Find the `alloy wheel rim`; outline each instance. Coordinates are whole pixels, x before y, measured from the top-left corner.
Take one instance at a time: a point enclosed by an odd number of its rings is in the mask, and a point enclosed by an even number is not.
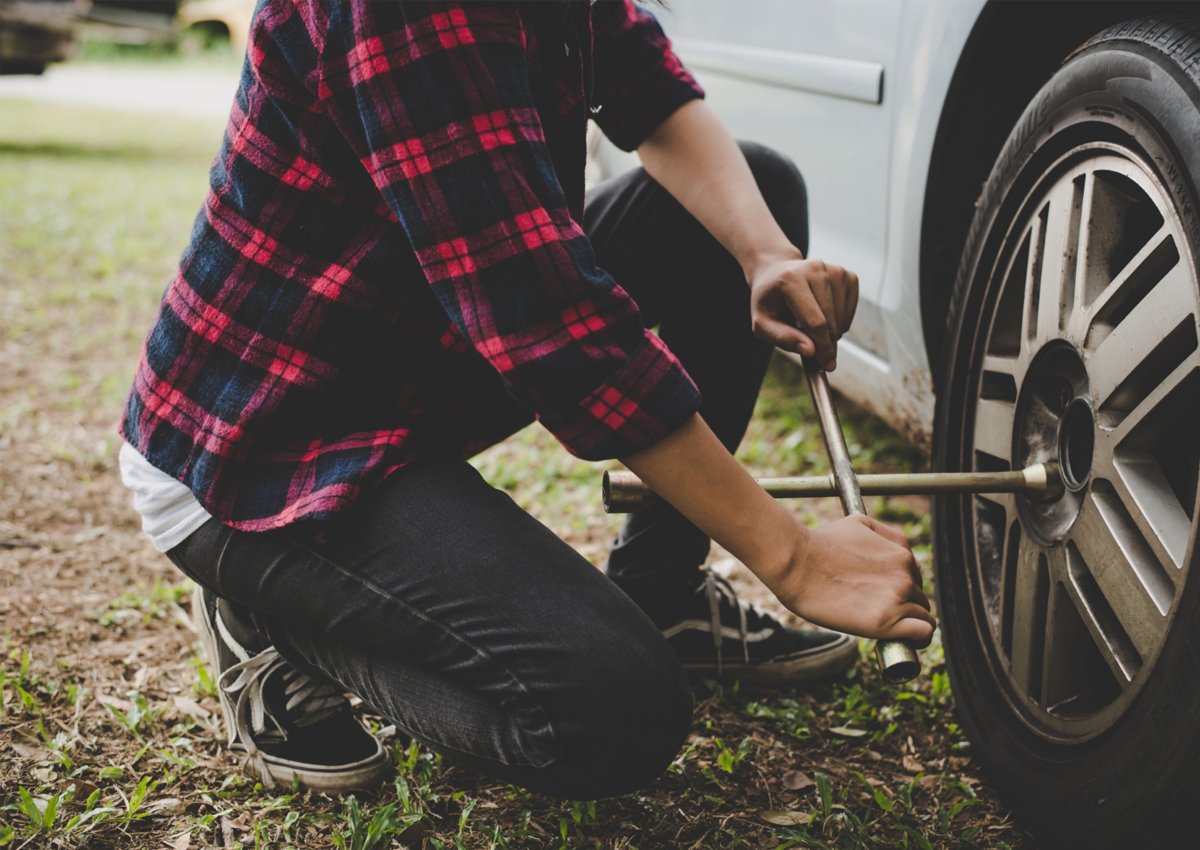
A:
[[[1001,249],[984,316],[988,324],[966,443],[974,469],[1019,469],[1032,463],[1059,462],[1067,489],[1048,504],[1013,495],[974,496],[968,501],[967,525],[976,529],[969,552],[980,627],[1005,696],[1029,730],[1055,741],[1082,742],[1103,733],[1119,720],[1143,686],[1163,649],[1189,571],[1197,536],[1197,480],[1200,474],[1200,308],[1195,261],[1170,195],[1153,170],[1130,150],[1098,143],[1074,150],[1049,168],[1027,196]]]

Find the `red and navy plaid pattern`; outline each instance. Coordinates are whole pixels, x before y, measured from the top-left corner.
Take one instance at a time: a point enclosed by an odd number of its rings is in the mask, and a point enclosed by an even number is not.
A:
[[[631,150],[679,105],[703,94],[679,63],[654,19],[628,2],[437,3],[262,0],[256,13],[245,68],[204,207],[144,348],[122,425],[123,434],[152,464],[185,482],[210,513],[239,530],[263,530],[339,514],[390,473],[419,457],[449,453],[467,456],[502,436],[485,427],[486,411],[470,410],[498,382],[576,454],[589,460],[623,456],[647,447],[682,423],[700,406],[698,392],[675,358],[644,326],[634,301],[596,263],[581,227],[586,120],[591,114],[616,143]]]

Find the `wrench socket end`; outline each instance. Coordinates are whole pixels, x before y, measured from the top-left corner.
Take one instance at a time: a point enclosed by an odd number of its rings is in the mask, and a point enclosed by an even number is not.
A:
[[[885,682],[889,684],[901,684],[917,678],[921,671],[921,665],[915,650],[908,641],[898,640],[881,640],[876,643],[876,654],[879,668]]]

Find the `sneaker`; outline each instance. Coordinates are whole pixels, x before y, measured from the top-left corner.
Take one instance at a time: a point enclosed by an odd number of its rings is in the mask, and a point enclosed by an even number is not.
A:
[[[660,618],[659,626],[692,680],[712,678],[725,683],[740,681],[743,687],[766,688],[784,688],[834,675],[851,667],[858,658],[858,640],[852,636],[818,628],[798,628],[785,625],[771,614],[742,602],[728,581],[706,568],[703,579],[693,593],[665,618]]]
[[[193,594],[193,613],[205,654],[214,669],[229,749],[246,755],[252,768],[267,789],[298,785],[317,792],[338,793],[353,790],[372,790],[383,782],[390,766],[383,746],[354,716],[348,698],[335,686],[302,673],[286,661],[273,646],[266,645],[254,628],[240,618],[231,605],[198,585]]]

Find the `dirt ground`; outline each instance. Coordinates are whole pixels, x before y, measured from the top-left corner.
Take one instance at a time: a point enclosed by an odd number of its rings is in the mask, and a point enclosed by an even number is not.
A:
[[[116,472],[117,423],[137,353],[203,196],[206,168],[219,140],[220,124],[71,107],[0,100],[0,663],[0,847],[199,848],[203,847],[490,848],[1033,848],[977,769],[956,719],[939,645],[924,653],[925,675],[906,687],[883,686],[866,656],[847,677],[807,691],[750,695],[713,686],[697,688],[695,722],[688,745],[662,779],[637,794],[593,803],[554,800],[488,781],[396,736],[383,718],[366,718],[391,738],[396,778],[377,794],[343,798],[266,791],[222,748],[213,680],[201,661],[189,611],[189,585],[145,538]],[[598,505],[599,467],[573,460],[535,426],[476,459],[481,471],[598,565],[619,524]],[[797,370],[783,361],[774,368],[740,457],[758,474],[807,474],[824,468],[819,438]],[[845,417],[860,470],[914,469],[923,459],[877,421],[852,411]],[[928,514],[923,499],[874,501],[875,514],[905,529],[921,561],[928,563]],[[745,569],[717,550],[711,558],[746,597],[768,606],[775,604]],[[825,500],[792,506],[800,518],[813,524],[840,515],[836,504]]]

